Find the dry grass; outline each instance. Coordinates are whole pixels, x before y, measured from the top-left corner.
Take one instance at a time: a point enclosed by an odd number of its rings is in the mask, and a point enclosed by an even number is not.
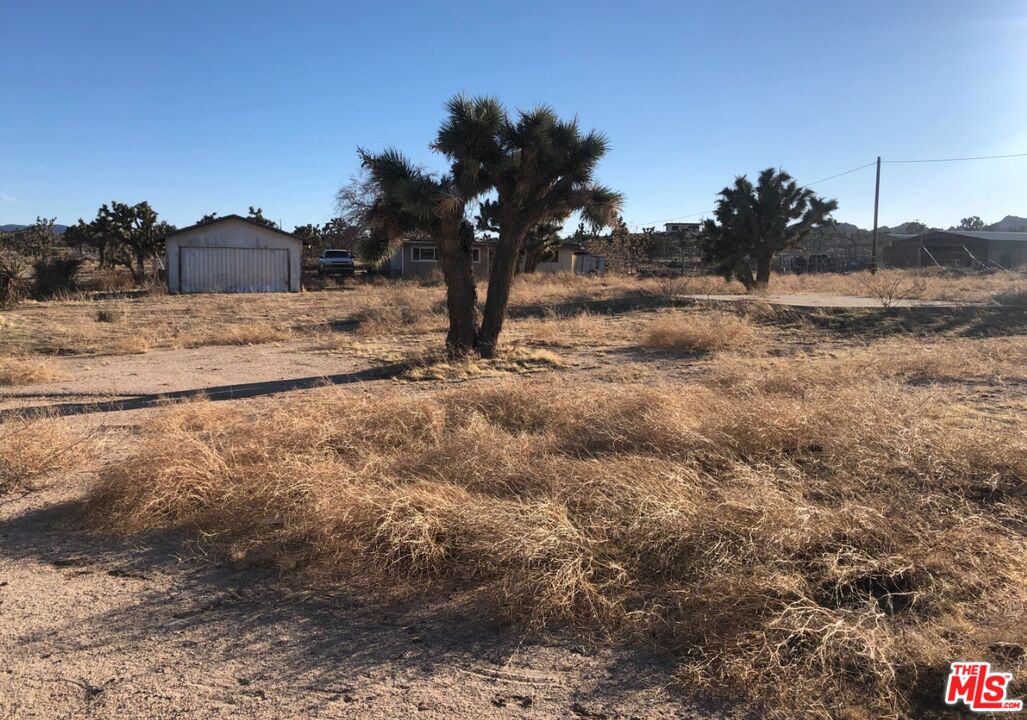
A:
[[[287,328],[279,327],[268,323],[253,322],[249,323],[230,324],[212,328],[206,331],[186,333],[177,336],[172,340],[176,346],[191,348],[214,345],[252,345],[286,341],[295,336]]]
[[[412,283],[402,283],[394,284],[377,283],[370,286],[353,301],[355,307],[350,313],[350,321],[356,323],[358,333],[364,336],[385,336],[406,333],[428,332],[445,328],[443,296],[437,288],[420,286]]]
[[[63,375],[51,359],[43,357],[26,355],[24,356],[0,356],[0,386],[23,385],[50,382],[60,379]]]
[[[868,287],[887,288],[893,284],[910,298],[962,302],[994,302],[998,296],[1008,293],[1023,292],[1027,286],[1027,272],[1022,271],[989,273],[924,270],[881,269],[875,276],[866,271],[846,274],[828,273],[796,275],[788,274],[774,274],[769,284],[769,292],[780,294],[829,294],[863,296],[875,296]]]
[[[0,334],[0,353],[134,353],[156,348],[191,347],[204,344],[275,342],[287,339],[323,337],[329,331],[360,334],[364,339],[443,332],[445,328],[444,287],[408,281],[351,282],[336,290],[292,294],[216,295],[171,296],[155,294],[136,299],[87,300],[85,294],[65,301],[27,302],[3,313],[5,331]],[[673,304],[684,295],[705,295],[743,292],[739,283],[726,283],[718,277],[644,278],[611,275],[602,277],[542,274],[517,277],[510,300],[513,317],[547,313],[552,317],[566,317],[585,312],[624,310],[640,305]],[[1021,298],[1027,283],[1024,273],[955,276],[888,270],[878,274],[878,280],[915,278],[924,298],[986,302]],[[772,293],[818,293],[866,295],[866,274],[774,275],[769,286]],[[486,286],[479,286],[479,300],[485,299]]]
[[[1027,308],[1027,281],[1020,288],[997,293],[994,299],[1000,304],[1013,307]]]
[[[657,380],[581,389],[560,381],[501,380],[432,393],[398,387],[370,398],[331,389],[249,413],[202,401],[173,407],[150,419],[129,456],[111,463],[100,479],[87,510],[98,526],[124,533],[179,527],[235,557],[306,569],[316,578],[392,579],[395,586],[476,589],[494,611],[540,629],[554,623],[571,623],[654,640],[678,653],[684,685],[753,700],[775,717],[913,717],[940,700],[940,678],[951,658],[989,658],[1015,674],[1025,660],[996,653],[1026,644],[1027,556],[1022,530],[1026,521],[1027,427],[963,415],[932,389],[910,390],[890,381],[836,383],[810,378],[775,393],[761,384],[762,367],[724,388],[716,383],[666,386]]]
[[[497,358],[489,359],[470,357],[460,360],[447,359],[444,352],[438,351],[413,359],[414,366],[403,375],[405,379],[420,381],[434,380],[439,381],[465,380],[474,378],[493,377],[510,374],[529,374],[563,367],[567,364],[557,355],[546,350],[534,350],[518,346],[506,347]]]
[[[1027,383],[1027,336],[1004,337],[954,340],[950,339],[919,340],[907,337],[882,340],[874,343],[795,357],[722,357],[712,366],[708,382],[712,386],[732,391],[740,387],[754,393],[803,397],[808,394],[881,380],[892,380],[910,383],[985,383],[998,386],[1008,382]]]
[[[624,316],[614,316],[591,313],[587,311],[564,314],[548,309],[541,318],[511,319],[504,327],[511,337],[522,338],[532,343],[555,347],[587,347],[592,349],[613,343],[626,342],[635,337],[634,323]]]
[[[647,329],[643,343],[647,347],[682,355],[701,354],[736,348],[751,347],[760,341],[760,331],[746,317],[724,312],[705,312],[661,317],[652,322]]]
[[[10,492],[29,492],[39,489],[43,483],[62,478],[73,471],[85,467],[94,454],[95,444],[88,442],[90,436],[73,433],[61,419],[43,417],[16,417],[0,422],[0,496]]]

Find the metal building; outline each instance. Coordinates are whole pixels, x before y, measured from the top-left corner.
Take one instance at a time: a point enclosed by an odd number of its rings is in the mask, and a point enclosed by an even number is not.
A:
[[[168,291],[172,293],[249,292],[296,292],[300,290],[303,244],[301,239],[287,232],[266,226],[238,215],[229,215],[173,232],[166,239]]]
[[[974,231],[952,230],[946,231],[932,230],[917,234],[890,234],[886,236],[892,243],[883,250],[883,259],[886,265],[892,267],[909,267],[954,266],[1002,269],[1012,269],[1027,266],[1027,232]]]

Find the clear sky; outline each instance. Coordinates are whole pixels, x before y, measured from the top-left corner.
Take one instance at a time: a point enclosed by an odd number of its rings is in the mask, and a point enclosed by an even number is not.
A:
[[[543,102],[607,134],[613,148],[601,167],[600,180],[627,194],[626,220],[636,227],[712,209],[715,193],[737,175],[782,166],[805,184],[874,160],[1027,153],[1027,2],[993,0],[730,2],[605,2],[600,0],[532,2],[390,2],[44,1],[0,0],[0,224],[32,222],[38,214],[66,223],[92,218],[103,201],[149,201],[165,219],[184,227],[207,212],[242,213],[253,204],[288,227],[331,217],[335,190],[359,167],[354,149],[396,146],[429,167],[444,167],[427,148],[443,115],[443,102],[457,92],[493,94],[513,109]],[[1027,215],[1027,158],[957,163],[884,165],[880,222],[892,225],[912,218],[945,227],[972,213],[992,222],[1007,214]],[[841,202],[836,218],[868,227],[872,222],[873,170],[866,169],[814,187]]]

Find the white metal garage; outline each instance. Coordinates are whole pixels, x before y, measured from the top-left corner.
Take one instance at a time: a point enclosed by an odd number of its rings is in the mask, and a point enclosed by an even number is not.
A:
[[[237,215],[231,215],[177,231],[166,238],[167,252],[167,274],[169,293],[232,292],[299,292],[302,255],[302,241],[292,234],[262,225]]]

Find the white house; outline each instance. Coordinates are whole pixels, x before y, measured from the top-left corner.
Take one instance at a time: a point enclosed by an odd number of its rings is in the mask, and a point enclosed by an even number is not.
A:
[[[598,274],[605,274],[606,268],[606,257],[594,255],[586,251],[582,245],[569,241],[563,241],[558,247],[542,258],[536,267],[536,272],[543,273],[569,273],[581,275]]]
[[[172,293],[239,292],[299,292],[301,280],[303,241],[290,233],[263,225],[238,215],[227,215],[174,232],[166,237],[168,291]]]

